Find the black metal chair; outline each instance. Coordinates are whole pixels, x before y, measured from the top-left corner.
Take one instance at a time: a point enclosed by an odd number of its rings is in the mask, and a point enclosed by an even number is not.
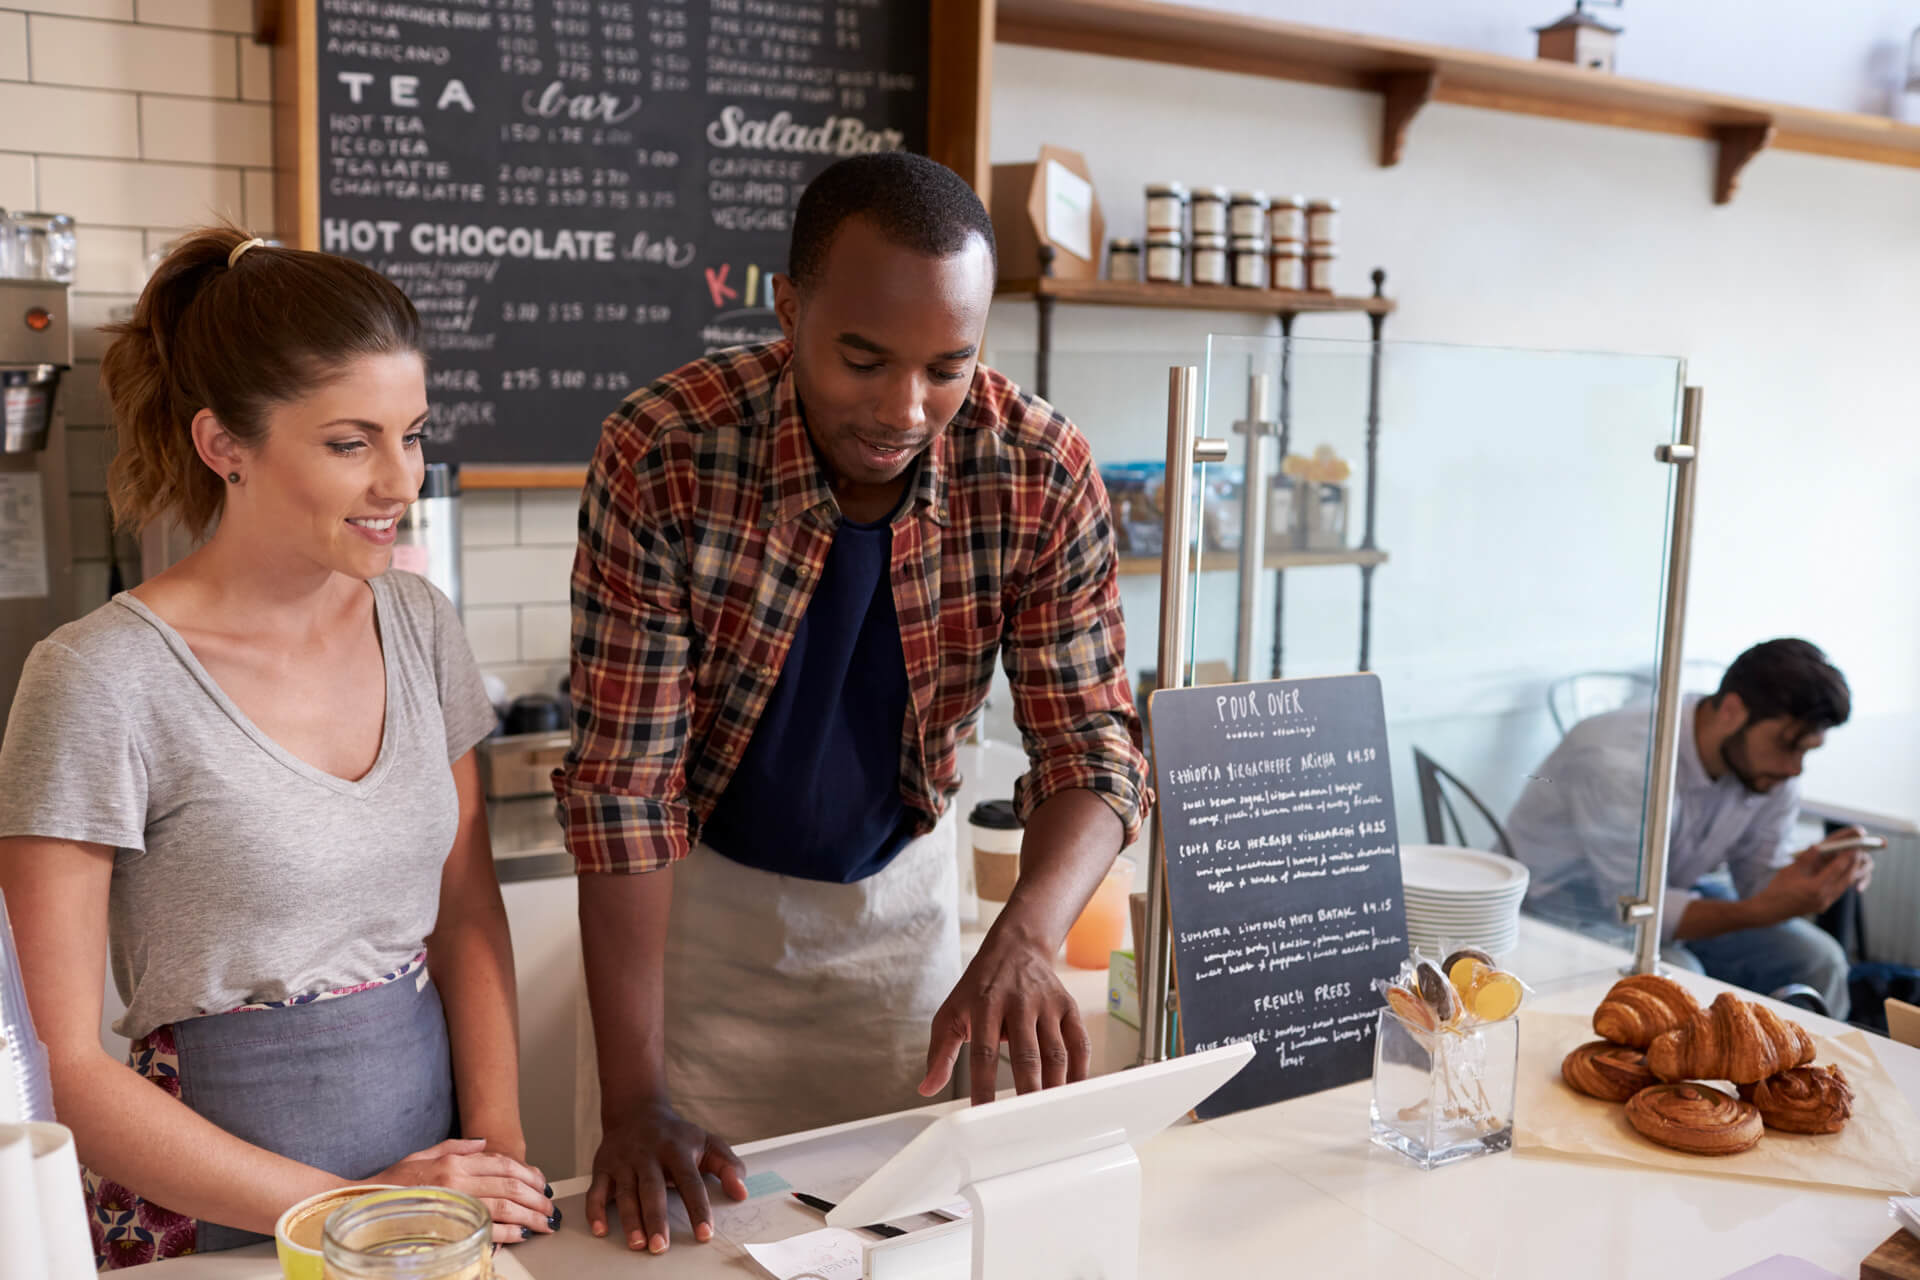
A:
[[[1452,844],[1469,848],[1479,848],[1480,844],[1468,838],[1454,802],[1455,794],[1472,807],[1490,828],[1493,838],[1493,851],[1508,857],[1515,857],[1512,845],[1499,820],[1460,778],[1415,747],[1413,753],[1419,785],[1428,843],[1438,845]],[[1447,828],[1450,821],[1451,839]]]

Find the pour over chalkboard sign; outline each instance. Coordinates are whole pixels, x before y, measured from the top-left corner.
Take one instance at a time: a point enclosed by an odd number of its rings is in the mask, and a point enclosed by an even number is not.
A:
[[[315,13],[318,171],[310,175],[318,210],[317,248],[354,257],[385,273],[408,293],[423,317],[429,360],[429,455],[444,462],[586,463],[608,415],[629,392],[714,349],[779,337],[770,280],[785,269],[794,206],[804,185],[838,158],[888,149],[927,150],[929,5],[888,0],[422,0],[404,5],[327,0]]]
[[[1166,690],[1151,697],[1151,732],[1162,828],[1183,1052],[1198,1052],[1236,1041],[1253,1043],[1257,1057],[1234,1079],[1195,1110],[1203,1120],[1365,1079],[1371,1073],[1374,1025],[1380,1000],[1370,983],[1393,975],[1408,953],[1383,697],[1377,676],[1362,675]]]

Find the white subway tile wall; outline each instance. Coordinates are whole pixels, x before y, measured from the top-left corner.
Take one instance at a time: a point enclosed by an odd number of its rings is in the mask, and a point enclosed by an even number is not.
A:
[[[105,479],[111,443],[108,408],[97,384],[104,341],[92,328],[130,307],[145,279],[147,258],[186,228],[229,217],[268,237],[279,233],[271,186],[271,54],[251,40],[251,0],[0,0],[0,207],[69,213],[78,222],[79,264],[72,294],[77,364],[63,384],[79,603],[83,610],[105,600],[108,584]],[[504,630],[512,637],[504,660],[519,662],[519,618]]]
[[[0,80],[27,80],[29,73],[26,43],[26,16],[19,12],[0,12]]]
[[[552,692],[566,673],[571,625],[568,590],[576,538],[578,494],[570,490],[476,491],[465,492],[462,499],[463,606],[468,635],[483,670],[505,682],[509,696],[532,691]]]

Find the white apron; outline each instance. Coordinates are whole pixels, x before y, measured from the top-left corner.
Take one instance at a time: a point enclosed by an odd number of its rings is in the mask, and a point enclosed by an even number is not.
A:
[[[667,1073],[672,1100],[681,1116],[736,1144],[928,1104],[916,1090],[925,1073],[932,1018],[961,976],[956,861],[957,817],[951,807],[933,831],[909,842],[880,873],[848,885],[793,878],[743,866],[700,844],[676,866],[665,963]],[[577,1101],[576,1128],[581,1163],[590,1162],[599,1140],[597,1080]],[[582,1058],[582,1077],[592,1075],[590,1052]]]

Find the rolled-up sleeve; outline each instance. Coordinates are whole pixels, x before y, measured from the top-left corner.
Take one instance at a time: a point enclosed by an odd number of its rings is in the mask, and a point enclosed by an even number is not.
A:
[[[684,544],[678,527],[659,498],[665,490],[663,450],[656,444],[638,458],[632,426],[615,417],[604,432],[583,490],[581,532],[571,580],[572,632],[570,691],[575,706],[572,747],[553,779],[568,847],[581,873],[636,873],[657,870],[686,855],[690,845],[685,763],[689,727],[694,653]]]
[[[1005,633],[1003,659],[1013,693],[1014,714],[1031,767],[1015,786],[1016,809],[1024,822],[1045,800],[1070,789],[1092,790],[1112,807],[1125,826],[1127,843],[1133,842],[1151,798],[1137,717],[1125,663],[1125,639],[1119,599],[1116,555],[1107,495],[1090,460],[1085,460],[1066,487],[1064,500],[1048,516],[1030,577],[1019,594]]]

